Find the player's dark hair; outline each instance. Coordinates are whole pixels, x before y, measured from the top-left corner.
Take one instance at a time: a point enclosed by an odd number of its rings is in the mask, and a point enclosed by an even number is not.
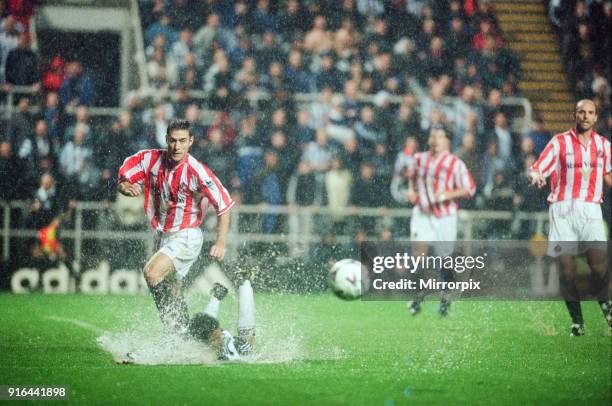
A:
[[[180,130],[187,130],[189,134],[190,137],[193,137],[193,134],[191,130],[191,124],[189,121],[182,119],[177,119],[172,121],[171,121],[167,129],[166,137],[169,137],[171,135],[173,131]]]
[[[219,323],[217,319],[216,319],[211,316],[204,313],[196,313],[191,319],[189,323],[189,334],[196,339],[202,341],[207,342],[212,332],[219,327]]]
[[[452,134],[449,130],[448,127],[443,124],[436,124],[432,126],[430,130],[430,134],[434,131],[438,130],[442,130],[444,133],[448,141],[452,142]]]

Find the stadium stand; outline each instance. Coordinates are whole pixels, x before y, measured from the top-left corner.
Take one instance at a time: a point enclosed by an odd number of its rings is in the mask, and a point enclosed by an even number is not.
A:
[[[192,152],[216,171],[238,201],[251,204],[352,205],[371,207],[402,207],[391,197],[390,184],[396,158],[424,149],[430,126],[445,123],[454,132],[453,148],[475,174],[479,195],[465,206],[470,209],[540,211],[545,207],[545,195],[527,191],[525,169],[551,136],[550,130],[561,130],[562,124],[547,108],[557,103],[564,112],[570,111],[573,95],[594,97],[609,112],[609,65],[594,63],[609,53],[609,36],[601,31],[603,18],[610,18],[610,7],[593,0],[586,12],[579,1],[567,16],[564,2],[550,2],[552,26],[557,28],[566,62],[575,49],[593,53],[585,66],[568,63],[568,76],[576,89],[567,88],[557,53],[547,51],[552,33],[545,18],[545,5],[539,1],[493,2],[487,0],[409,1],[237,1],[141,0],[139,6],[148,89],[133,89],[114,118],[96,121],[88,115],[97,93],[104,93],[105,79],[89,73],[85,61],[67,60],[61,55],[53,55],[31,70],[37,55],[28,49],[28,20],[1,9],[0,40],[3,50],[0,77],[5,92],[13,85],[31,86],[32,98],[14,98],[16,106],[4,130],[2,159],[17,160],[25,169],[22,187],[3,190],[3,200],[35,198],[43,174],[51,172],[62,201],[76,200],[114,201],[114,175],[123,157],[139,149],[165,147],[164,132],[170,119],[186,117],[193,122],[197,140]],[[525,95],[534,101],[539,117],[533,122],[505,101]],[[264,216],[263,232],[272,232],[287,226],[278,218]],[[557,97],[537,98],[543,89],[562,87]],[[345,198],[328,195],[336,183],[349,194]],[[580,21],[575,31],[563,29]]]

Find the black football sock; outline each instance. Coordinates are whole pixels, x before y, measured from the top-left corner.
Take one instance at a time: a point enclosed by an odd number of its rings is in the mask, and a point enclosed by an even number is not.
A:
[[[169,309],[169,304],[171,300],[171,289],[170,284],[164,280],[152,287],[149,287],[150,292],[152,293],[153,299],[163,321]]]
[[[184,298],[182,291],[171,297],[171,301],[169,307],[169,321],[177,331],[177,332],[182,334],[187,333],[189,321],[188,307]]]
[[[439,276],[442,282],[454,282],[455,280],[454,275],[454,271],[451,269],[447,269],[443,267],[439,269]],[[450,301],[450,294],[448,289],[443,289],[441,293],[441,298],[446,301]]]
[[[573,324],[580,324],[580,325],[584,324],[581,307],[581,303],[578,301],[565,301],[568,310]]]
[[[610,300],[609,291],[609,284],[610,274],[606,271],[602,277],[596,273],[594,271],[591,275],[591,279],[593,291],[599,303],[601,304]]]
[[[180,292],[176,295],[173,294],[171,284],[167,281],[164,280],[155,286],[150,288],[154,301],[159,312],[162,323],[167,327],[175,330],[180,333],[186,331],[189,320],[188,315],[187,305],[184,300],[182,293]]]

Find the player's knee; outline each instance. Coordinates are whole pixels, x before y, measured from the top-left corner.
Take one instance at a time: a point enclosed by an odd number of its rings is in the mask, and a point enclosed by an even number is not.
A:
[[[153,287],[160,283],[163,279],[163,274],[160,269],[159,269],[152,264],[147,264],[143,271],[145,279],[149,286]]]

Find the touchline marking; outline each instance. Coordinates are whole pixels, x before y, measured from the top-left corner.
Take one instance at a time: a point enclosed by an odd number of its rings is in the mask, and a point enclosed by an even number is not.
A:
[[[89,331],[100,334],[105,333],[106,331],[90,323],[82,321],[77,319],[67,318],[55,316],[47,316],[47,319],[73,324],[82,328]]]

